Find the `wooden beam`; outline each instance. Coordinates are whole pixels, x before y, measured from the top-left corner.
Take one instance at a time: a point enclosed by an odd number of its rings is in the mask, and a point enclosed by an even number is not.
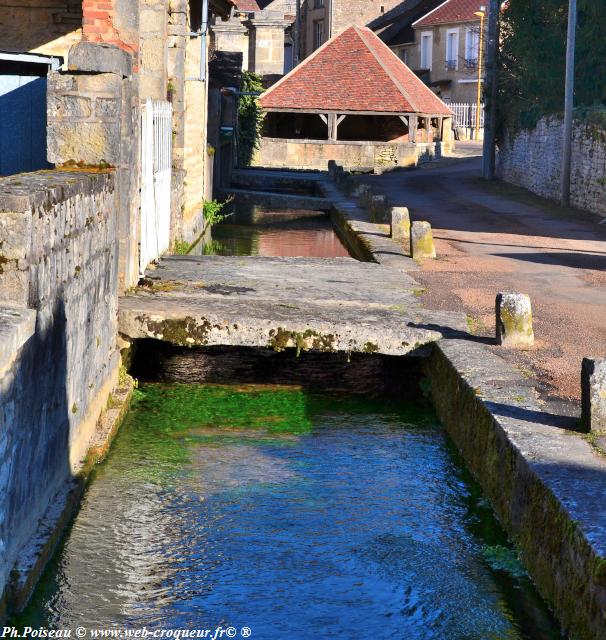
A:
[[[400,115],[398,116],[405,125],[410,129],[410,124],[409,124],[411,116]]]
[[[319,115],[323,122],[328,125],[328,118],[327,114],[321,113],[316,114]]]

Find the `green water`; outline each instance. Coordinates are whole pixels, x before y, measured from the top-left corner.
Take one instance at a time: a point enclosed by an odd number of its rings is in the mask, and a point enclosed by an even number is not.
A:
[[[18,624],[53,628],[182,629],[213,629],[232,625],[237,631],[247,626],[258,639],[388,638],[469,640],[558,638],[560,634],[475,483],[469,477],[432,413],[422,408],[368,400],[311,395],[293,387],[245,386],[147,385],[137,391],[134,404],[107,460],[95,470],[80,511],[59,553]]]

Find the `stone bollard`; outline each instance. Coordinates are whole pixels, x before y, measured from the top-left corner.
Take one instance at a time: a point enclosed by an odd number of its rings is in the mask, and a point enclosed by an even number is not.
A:
[[[532,319],[531,301],[529,295],[518,293],[497,293],[495,305],[496,321],[496,336],[497,344],[508,347],[523,346],[531,346],[534,342]]]
[[[431,227],[430,223],[425,221],[414,221],[411,226],[410,237],[410,254],[413,259],[424,258],[435,258],[436,254]]]
[[[581,425],[586,432],[595,432],[606,431],[606,358],[584,358],[582,362],[581,379]]]
[[[372,200],[374,194],[370,186],[366,185],[366,189],[362,193],[360,197],[360,203],[365,209],[370,209]]]
[[[334,180],[335,178],[336,169],[337,165],[335,160],[329,160],[328,163],[328,173],[330,178]]]
[[[409,212],[407,207],[391,207],[391,236],[393,240],[407,246],[410,242],[410,231],[411,225]]]
[[[359,183],[361,184],[358,184],[353,193],[353,195],[359,198],[362,198],[363,194],[369,190],[370,189],[369,185],[364,183]]]

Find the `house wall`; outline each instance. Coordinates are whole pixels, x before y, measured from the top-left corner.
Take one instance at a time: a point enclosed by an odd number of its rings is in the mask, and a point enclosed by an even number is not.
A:
[[[451,102],[474,103],[477,99],[477,83],[478,73],[477,68],[467,68],[465,63],[466,45],[466,32],[468,28],[479,31],[479,21],[463,23],[440,25],[428,28],[424,27],[415,28],[415,43],[402,48],[406,49],[407,65],[414,70],[419,70],[423,68],[421,62],[421,39],[423,33],[431,33],[433,37],[432,56],[432,63],[428,81],[450,80],[450,86],[436,86],[432,87],[435,93],[445,100]],[[457,61],[458,65],[456,69],[449,69],[446,65],[446,59],[447,33],[455,29],[458,33],[458,52]]]
[[[70,47],[82,38],[82,0],[26,0],[22,2],[11,0],[0,0],[0,49],[4,51],[19,52],[33,52],[48,55],[66,57]]]
[[[324,0],[324,7],[315,9],[315,0],[303,0],[302,4],[301,19],[302,23],[301,28],[301,58],[308,57],[314,50],[314,23],[318,21],[324,21],[324,41],[341,32],[353,24],[364,26],[381,15],[380,6],[384,7],[385,13],[402,3],[402,0],[383,0],[379,3],[366,0]]]
[[[534,129],[524,130],[506,135],[504,143],[499,147],[497,170],[500,178],[529,190],[545,198],[556,199],[560,192],[561,166],[561,152],[563,133],[563,121],[559,118],[542,118]],[[606,217],[606,130],[593,125],[575,121],[573,135],[571,178],[571,205]]]

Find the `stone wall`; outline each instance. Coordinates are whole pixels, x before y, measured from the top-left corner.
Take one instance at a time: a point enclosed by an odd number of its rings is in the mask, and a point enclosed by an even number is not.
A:
[[[513,135],[508,135],[499,150],[497,168],[498,174],[501,179],[523,187],[545,198],[557,199],[560,193],[561,157],[563,126],[562,120],[558,118],[542,118],[534,129],[521,131]],[[575,121],[573,136],[571,182],[571,202],[572,206],[590,211],[606,217],[606,131],[595,126]]]
[[[27,0],[23,3],[12,0],[0,0],[0,50],[21,53],[27,51],[48,55],[65,57],[70,47],[82,38],[82,0]]]
[[[15,606],[37,556],[28,552],[28,543],[34,540],[41,548],[45,542],[37,537],[43,516],[48,525],[49,512],[62,510],[57,496],[62,494],[81,467],[101,413],[118,378],[119,354],[117,347],[117,247],[114,174],[56,171],[31,173],[0,179],[0,572],[0,594],[6,587],[9,604]]]
[[[312,170],[327,170],[328,160],[334,160],[348,170],[358,171],[412,166],[416,165],[420,154],[426,151],[427,144],[420,144],[377,142],[339,142],[273,138],[264,137],[252,160],[252,166],[277,168],[292,168]]]
[[[80,163],[91,165],[108,164],[116,168],[116,199],[119,245],[119,269],[121,288],[126,289],[138,281],[139,197],[140,166],[139,155],[140,121],[139,103],[132,75],[132,56],[115,45],[100,43],[80,42],[70,50],[68,63],[69,71],[48,74],[47,118],[48,160],[57,165]]]

